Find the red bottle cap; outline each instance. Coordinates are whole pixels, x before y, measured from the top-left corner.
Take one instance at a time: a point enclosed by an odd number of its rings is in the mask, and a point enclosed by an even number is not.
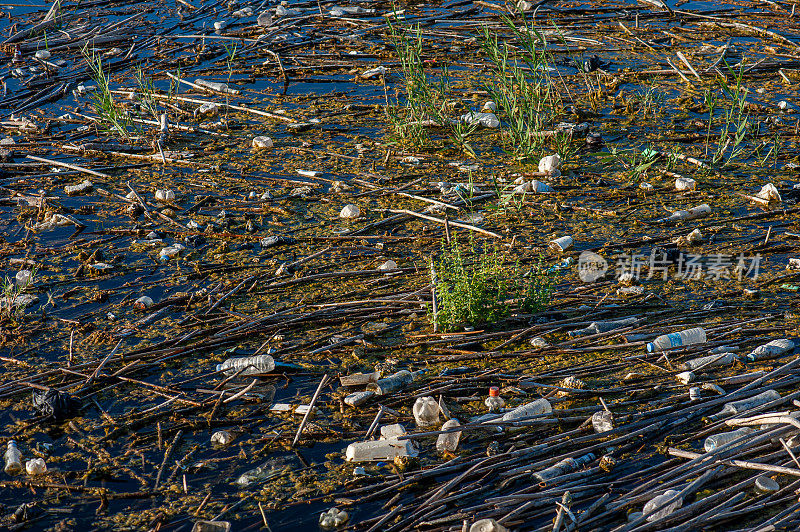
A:
[[[489,396],[494,397],[500,396],[499,395],[499,388],[496,386],[491,386],[489,390]]]

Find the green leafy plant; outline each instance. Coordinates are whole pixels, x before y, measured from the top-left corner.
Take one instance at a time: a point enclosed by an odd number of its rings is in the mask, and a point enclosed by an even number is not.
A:
[[[440,256],[431,264],[436,296],[436,311],[431,313],[431,319],[437,330],[448,331],[467,324],[491,323],[509,315],[515,301],[525,312],[534,312],[543,308],[549,303],[552,292],[553,278],[541,269],[541,263],[529,272],[523,273],[517,262],[509,267],[504,266],[504,255],[496,247],[491,249],[479,246],[472,237],[464,246],[454,237],[449,244],[443,241]]]
[[[102,58],[93,51],[89,54],[88,45],[83,48],[82,53],[91,71],[91,76],[97,87],[91,94],[92,105],[100,119],[100,124],[105,127],[106,131],[111,134],[117,134],[126,139],[130,137],[131,120],[127,114],[116,106],[110,88],[110,78],[104,69]]]
[[[390,39],[399,58],[403,72],[405,97],[402,103],[398,93],[394,102],[390,102],[387,94],[386,115],[400,142],[407,144],[415,148],[423,148],[431,141],[427,128],[432,125],[442,128],[456,147],[473,157],[477,155],[468,142],[468,136],[477,129],[477,124],[449,118],[457,104],[450,96],[452,90],[448,68],[444,64],[438,77],[430,77],[425,71],[423,57],[423,39],[419,26],[408,28],[397,27],[387,18],[390,31]]]
[[[556,92],[551,89],[549,58],[545,50],[547,44],[545,38],[523,18],[523,28],[518,28],[510,18],[503,16],[504,22],[519,43],[519,47],[512,47],[507,41],[503,41],[485,25],[482,29],[481,46],[490,63],[491,77],[485,88],[505,115],[504,139],[506,151],[522,158],[532,157],[542,150],[547,137],[540,133],[551,124],[556,111],[560,106]]]

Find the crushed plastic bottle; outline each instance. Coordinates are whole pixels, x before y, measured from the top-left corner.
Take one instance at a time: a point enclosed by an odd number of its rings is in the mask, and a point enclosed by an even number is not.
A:
[[[258,149],[268,149],[274,147],[274,143],[270,137],[264,136],[258,136],[252,139],[252,147]]]
[[[592,425],[596,433],[600,433],[610,431],[614,429],[614,417],[612,412],[604,410],[593,413],[591,420]]]
[[[543,470],[533,474],[534,479],[540,482],[544,482],[553,478],[574,472],[576,471],[584,465],[590,463],[595,459],[595,455],[592,453],[588,453],[577,458],[566,458]]]
[[[680,210],[673,213],[668,217],[662,218],[655,221],[657,223],[669,223],[694,219],[705,216],[711,213],[711,209],[709,205],[703,204],[687,210]]]
[[[755,396],[737,401],[726,403],[721,411],[715,415],[708,416],[709,421],[716,421],[723,418],[729,417],[752,408],[777,400],[781,398],[780,394],[774,390],[769,390]]]
[[[34,458],[26,462],[25,468],[28,475],[33,476],[43,474],[47,472],[47,467],[45,461],[41,458]]]
[[[175,243],[170,246],[164,247],[159,253],[159,258],[158,256],[160,262],[165,262],[180,255],[182,251],[186,249],[181,243]]]
[[[356,205],[352,204],[347,204],[349,205],[344,206],[340,212],[339,217],[345,219],[354,219],[358,218],[361,214],[360,208]]]
[[[505,404],[505,400],[499,395],[499,388],[495,386],[491,386],[489,390],[489,395],[484,402],[488,409],[490,413],[498,413],[503,408]]]
[[[413,413],[417,426],[421,428],[437,425],[439,421],[440,408],[436,400],[432,397],[428,396],[429,397],[418,397],[413,407]]]
[[[747,427],[743,427],[738,430],[711,435],[704,440],[704,448],[706,452],[710,452],[737,439],[752,433],[754,430]]]
[[[24,288],[28,286],[31,282],[33,277],[31,270],[25,269],[17,272],[15,276],[15,284],[17,288]]]
[[[624,327],[636,324],[639,318],[631,317],[617,320],[603,321],[599,321],[593,322],[588,326],[582,329],[575,330],[568,333],[570,337],[577,337],[598,334]]]
[[[659,336],[646,345],[647,352],[661,351],[666,349],[688,345],[701,343],[705,343],[707,339],[705,331],[702,326],[677,332]]]
[[[795,346],[794,341],[787,339],[776,339],[760,346],[755,349],[745,357],[748,362],[753,362],[759,360],[765,360],[779,357],[794,350]]]
[[[695,358],[684,362],[681,366],[682,369],[689,371],[704,367],[725,366],[733,364],[735,360],[735,353],[723,353],[721,354],[715,354],[703,357]]]
[[[367,386],[367,390],[375,392],[378,395],[385,395],[402,389],[413,381],[413,377],[412,373],[406,370],[400,370],[388,377],[381,379],[374,383],[369,383]]]
[[[155,191],[154,198],[155,196],[156,201],[163,202],[171,202],[175,200],[175,195],[173,191],[168,189],[159,189]]]
[[[10,475],[15,475],[21,473],[23,469],[22,459],[22,455],[17,446],[16,442],[13,440],[8,440],[7,449],[4,455],[5,462],[4,471]]]
[[[476,112],[470,112],[461,116],[460,120],[471,125],[479,125],[488,128],[498,128],[500,124],[500,121],[494,113]]]
[[[269,355],[258,355],[250,357],[240,357],[230,358],[221,364],[216,366],[216,371],[222,371],[229,375],[235,373],[240,369],[245,368],[239,375],[247,375],[267,373],[271,371],[275,368],[275,363],[273,357]]]
[[[327,511],[320,514],[319,523],[320,527],[326,530],[331,530],[342,526],[348,522],[349,516],[346,511],[339,510],[336,508],[332,508]]]
[[[504,414],[502,418],[503,421],[511,421],[546,414],[550,414],[552,411],[552,407],[548,400],[544,398],[540,398],[520,406]]]
[[[643,510],[643,514],[645,515],[648,522],[652,522],[665,517],[681,507],[684,502],[681,497],[656,512],[655,509],[661,506],[669,500],[679,494],[679,492],[675,490],[667,490],[661,495],[655,497],[646,503]]]
[[[345,451],[345,460],[352,462],[377,461],[392,460],[396,457],[402,457],[407,456],[412,457],[417,456],[418,453],[411,440],[398,440],[394,438],[382,439],[384,440],[355,442],[348,445]]]
[[[228,431],[224,430],[220,430],[213,433],[211,437],[211,441],[212,445],[219,446],[225,446],[231,443],[234,438],[232,434]]]
[[[441,453],[445,452],[455,452],[458,446],[462,432],[460,431],[453,431],[455,432],[443,433],[437,437],[436,446],[437,451]],[[457,419],[450,419],[443,424],[441,428],[443,430],[448,430],[462,426]]]

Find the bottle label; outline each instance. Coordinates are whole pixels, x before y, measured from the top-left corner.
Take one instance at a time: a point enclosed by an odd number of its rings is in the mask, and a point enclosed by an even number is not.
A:
[[[683,344],[682,339],[680,333],[671,333],[667,335],[667,336],[670,342],[671,347],[677,347],[682,345]]]

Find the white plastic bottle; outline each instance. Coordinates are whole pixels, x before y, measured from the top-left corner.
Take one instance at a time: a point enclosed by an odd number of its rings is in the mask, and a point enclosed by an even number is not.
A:
[[[552,412],[552,407],[547,399],[541,398],[520,406],[504,414],[502,418],[503,421],[512,421],[523,418],[531,417],[544,414],[548,414]]]
[[[271,371],[275,368],[275,363],[273,357],[269,355],[258,355],[250,357],[240,357],[230,358],[221,364],[216,366],[216,370],[225,372],[227,374],[233,374],[243,368],[245,368],[240,375],[247,375],[267,373]]]
[[[780,399],[780,394],[774,390],[769,390],[755,396],[737,401],[726,403],[723,408],[719,413],[708,417],[709,421],[716,421],[722,418],[728,417],[761,405]]]
[[[433,398],[428,396],[429,397],[421,397],[417,399],[413,407],[413,413],[417,426],[421,428],[435,426],[439,421],[440,408],[437,401]]]
[[[744,427],[737,430],[711,435],[704,440],[704,448],[706,452],[711,452],[718,448],[753,432],[753,429]]]
[[[764,360],[778,357],[789,352],[794,350],[795,346],[794,342],[788,339],[777,339],[758,347],[746,356],[746,360],[749,362],[753,362],[757,360]]]
[[[577,458],[566,458],[543,470],[533,474],[533,477],[539,482],[543,482],[556,477],[574,472],[584,465],[594,460],[596,456],[592,453],[588,453]]]
[[[24,468],[21,460],[22,456],[14,440],[9,440],[6,451],[4,456],[5,460],[5,464],[4,471],[10,475],[15,475],[21,473]]]
[[[437,451],[441,453],[446,451],[449,452],[453,452],[457,449],[462,433],[461,431],[450,432],[441,434],[437,437],[436,446]],[[457,419],[450,419],[441,426],[442,430],[446,430],[460,427],[461,425]]]
[[[661,495],[655,497],[646,503],[643,510],[643,514],[645,515],[648,522],[656,521],[672,513],[681,507],[684,501],[680,497],[671,503],[659,510],[654,512],[654,510],[672,498],[679,494],[679,492],[675,490],[668,490]]]
[[[705,330],[701,327],[698,327],[677,332],[659,336],[646,345],[647,352],[661,351],[666,349],[688,345],[701,343],[705,343],[707,339]]]
[[[498,413],[504,407],[505,403],[504,399],[499,395],[499,388],[495,386],[491,386],[489,390],[489,396],[485,399],[485,403],[490,413]]]

